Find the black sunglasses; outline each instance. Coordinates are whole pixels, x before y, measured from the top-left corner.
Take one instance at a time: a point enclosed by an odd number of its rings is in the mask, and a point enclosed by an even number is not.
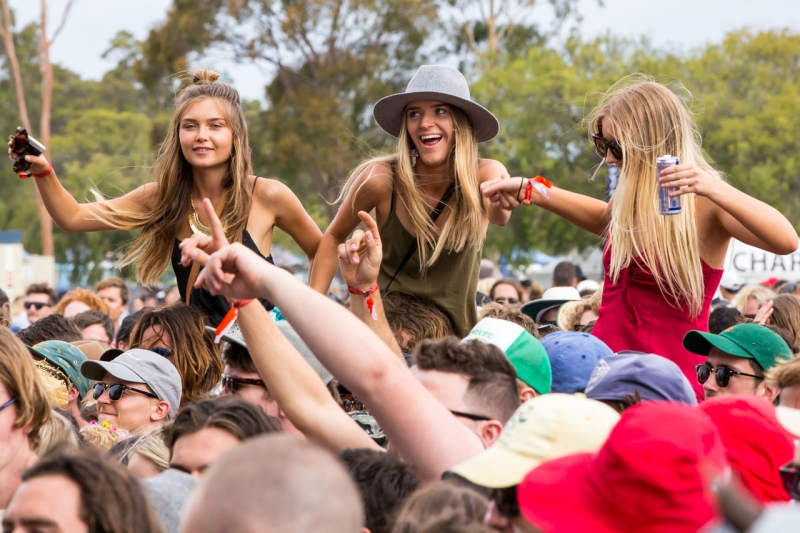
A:
[[[483,415],[479,415],[475,414],[462,412],[451,410],[450,412],[457,417],[465,418],[470,420],[479,421],[489,421],[493,419]]]
[[[494,300],[497,303],[503,303],[516,304],[520,302],[517,298],[511,298],[499,297]]]
[[[105,390],[108,389],[109,396],[110,400],[115,401],[119,400],[125,390],[130,390],[152,398],[159,399],[157,395],[153,393],[118,383],[109,385],[103,382],[96,382],[93,388],[93,399],[98,400]]]
[[[734,370],[727,367],[719,367],[713,370],[713,372],[716,378],[717,385],[722,388],[728,387],[731,376],[735,375],[739,375],[756,378],[757,379],[765,379],[763,377]],[[697,378],[698,384],[703,384],[707,382],[712,372],[712,368],[705,364],[696,365]]]
[[[45,307],[51,307],[51,305],[47,303],[41,302],[32,302],[28,301],[24,302],[24,309],[29,309],[33,306],[36,310],[40,310]]]
[[[222,375],[222,388],[225,393],[230,394],[237,394],[241,389],[243,385],[253,385],[262,387],[266,389],[266,386],[263,380],[257,379],[242,378],[226,375]]]
[[[513,486],[500,489],[492,489],[489,496],[489,500],[494,502],[495,508],[500,515],[508,518],[512,518],[519,516],[520,512],[517,495],[517,486]]]
[[[800,470],[791,463],[779,468],[780,474],[784,487],[793,500],[797,500],[800,501]]]
[[[159,355],[166,358],[172,355],[174,351],[173,349],[162,347],[153,347],[148,350]]]
[[[604,139],[601,135],[592,135],[592,137],[595,147],[597,153],[600,157],[605,158],[608,151],[610,150],[614,158],[620,161],[623,159],[623,154],[622,147],[616,139],[608,140]]]

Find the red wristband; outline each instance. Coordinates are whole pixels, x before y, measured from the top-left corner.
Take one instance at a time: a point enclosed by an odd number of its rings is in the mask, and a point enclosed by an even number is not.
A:
[[[378,320],[377,311],[374,305],[374,300],[371,295],[379,291],[379,287],[377,281],[366,291],[364,291],[348,286],[348,292],[351,294],[364,296],[366,300],[366,304],[373,320]]]
[[[254,299],[240,299],[234,302],[231,302],[231,308],[230,309],[223,318],[215,330],[215,343],[219,344],[219,343],[223,336],[229,332],[233,327],[238,317],[238,310],[254,301]]]
[[[38,174],[29,172],[21,173],[17,174],[19,178],[24,179],[30,177],[39,178],[43,178],[49,175],[53,172],[53,168],[51,164],[46,171]]]
[[[239,309],[249,304],[255,300],[252,298],[250,299],[241,299],[231,303],[231,306],[234,308]]]

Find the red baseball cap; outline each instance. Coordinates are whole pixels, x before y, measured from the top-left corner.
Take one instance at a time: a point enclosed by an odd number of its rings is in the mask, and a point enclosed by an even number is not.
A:
[[[793,436],[784,429],[777,419],[775,406],[756,396],[737,395],[712,397],[698,407],[709,416],[718,428],[732,469],[738,473],[744,486],[757,498],[763,502],[780,501],[789,501],[790,497],[784,487],[780,477],[779,468],[792,460],[794,455]]]
[[[715,499],[708,489],[709,481],[706,476],[724,472],[728,467],[724,448],[717,429],[706,414],[689,406],[664,402],[650,402],[627,409],[599,453],[573,455],[547,462],[530,472],[517,489],[522,515],[535,526],[548,533],[591,531],[598,533],[617,533],[621,531],[636,531],[642,533],[694,533],[706,526],[715,524],[719,517]]]
[[[771,277],[765,280],[764,280],[760,283],[762,286],[766,286],[771,288],[774,287],[777,282],[781,279],[776,277]]]

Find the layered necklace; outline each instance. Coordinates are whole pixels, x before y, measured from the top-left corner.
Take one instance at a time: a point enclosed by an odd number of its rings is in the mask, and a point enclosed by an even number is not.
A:
[[[208,236],[212,235],[211,228],[202,224],[199,218],[199,216],[192,199],[191,202],[192,211],[189,215],[188,220],[191,231],[195,234],[200,234]]]

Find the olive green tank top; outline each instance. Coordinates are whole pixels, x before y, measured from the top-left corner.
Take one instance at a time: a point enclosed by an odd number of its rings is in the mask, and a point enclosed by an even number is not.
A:
[[[380,268],[379,285],[383,290],[396,273],[388,292],[400,291],[429,299],[437,304],[446,311],[454,323],[457,335],[464,339],[477,321],[476,293],[480,267],[481,248],[472,244],[459,253],[442,252],[435,264],[427,268],[423,275],[420,271],[420,256],[416,251],[398,273],[397,270],[408,251],[413,246],[416,250],[416,238],[407,231],[396,214],[396,193],[393,185],[390,214],[379,231],[382,243],[383,258]]]

